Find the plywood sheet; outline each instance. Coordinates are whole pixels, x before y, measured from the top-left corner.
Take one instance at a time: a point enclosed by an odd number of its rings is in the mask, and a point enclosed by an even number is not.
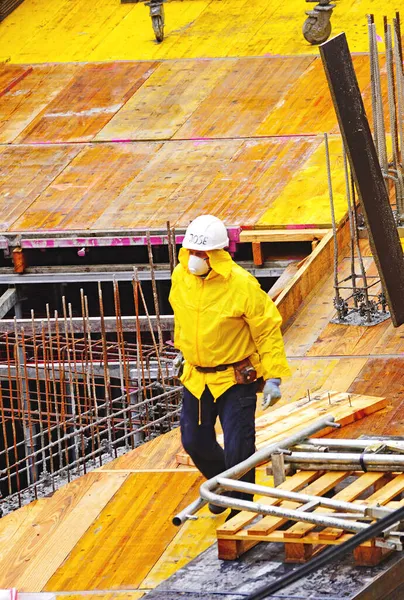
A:
[[[337,122],[321,60],[317,58],[308,65],[306,70],[301,69],[298,81],[294,84],[285,89],[284,95],[257,130],[257,135],[282,135],[299,133],[304,134],[312,134],[324,132],[339,132]],[[360,89],[367,89],[370,85],[369,58],[365,55],[354,57],[354,65]],[[366,109],[371,117],[371,100],[369,92],[366,97]],[[385,78],[382,83],[386,84]],[[382,89],[386,90],[386,85]]]
[[[178,428],[171,431],[156,438],[146,444],[144,444],[109,463],[102,467],[101,470],[106,470],[115,469],[119,470],[144,469],[168,469],[177,467],[176,455],[181,448],[180,433]]]
[[[0,154],[1,167],[0,174],[0,231],[5,231],[27,210],[34,201],[61,172],[80,150],[78,146],[70,145],[68,146],[44,146],[35,148],[24,146],[4,147]]]
[[[258,221],[258,226],[265,227],[277,225],[284,226],[292,223],[307,227],[315,227],[319,225],[331,227],[331,213],[330,208],[324,143],[322,142],[302,167],[295,171],[292,178]],[[342,156],[342,142],[340,136],[329,137],[329,145],[334,204],[336,219],[338,223],[347,212],[347,206],[345,192],[345,181]]]
[[[56,570],[63,562],[93,521],[126,479],[126,474],[118,473],[99,473],[89,473],[57,491],[45,504],[33,523],[26,528],[16,544],[5,553],[0,561],[0,584],[2,588],[16,587],[20,591],[40,592]]]
[[[271,113],[277,104],[283,104],[288,91],[294,88],[300,76],[307,80],[306,73],[313,61],[313,57],[301,57],[277,58],[273,57],[270,61],[266,58],[246,58],[234,59],[228,71],[188,120],[175,134],[175,138],[214,137],[252,137],[256,135],[272,135],[271,131],[262,132],[261,125]],[[299,133],[300,127],[294,127],[293,134]],[[289,111],[288,117],[290,121],[294,122],[296,115],[291,120]],[[279,124],[281,131],[284,124],[282,120]],[[284,133],[290,133],[285,127]]]
[[[268,140],[185,141],[167,142],[129,186],[120,194],[95,224],[95,228],[111,227],[115,228],[140,227],[164,227],[167,220],[179,227],[184,227],[199,214],[212,212],[229,225],[254,225],[292,176],[294,170],[306,162],[319,143],[317,139],[295,138],[279,138]],[[289,216],[294,219],[289,205]]]
[[[75,547],[69,558],[55,574],[46,586],[46,591],[65,590],[91,590],[137,589],[178,531],[169,518],[195,499],[202,478],[198,473],[138,473],[130,475],[119,491],[109,503]]]
[[[146,61],[139,63],[117,63],[87,64],[81,67],[77,74],[72,80],[42,112],[24,132],[18,140],[30,143],[37,142],[55,142],[90,141],[123,105],[126,101],[147,79],[156,67],[156,63]]]
[[[234,66],[235,60],[201,61],[194,60],[184,61],[166,61],[160,64],[149,78],[124,106],[101,131],[96,137],[96,141],[109,140],[169,139],[175,134],[211,92],[218,80],[222,80],[226,73],[232,70]]]
[[[36,65],[27,77],[23,78],[6,93],[0,96],[0,143],[11,143],[59,93],[68,83],[78,68],[77,64],[68,64],[64,65]]]
[[[14,87],[23,79],[29,75],[32,70],[32,67],[28,66],[8,65],[4,64],[0,64],[0,97],[2,96]]]
[[[113,213],[117,208],[115,202],[120,193],[142,170],[160,146],[159,144],[119,145],[104,144],[87,146],[75,157],[65,169],[26,211],[22,217],[12,225],[12,229],[16,231],[30,230],[75,229],[89,229],[110,205]],[[113,228],[114,224],[112,218],[105,229]],[[132,216],[135,223],[137,217]]]

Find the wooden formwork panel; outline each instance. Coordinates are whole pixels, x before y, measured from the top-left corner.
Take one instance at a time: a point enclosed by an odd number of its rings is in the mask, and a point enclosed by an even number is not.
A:
[[[331,527],[323,527],[307,522],[294,522],[284,518],[272,516],[257,517],[254,513],[241,512],[237,516],[220,526],[217,530],[219,558],[232,561],[259,542],[268,542],[283,543],[286,562],[305,562],[329,545],[340,544],[352,537],[353,533]],[[404,491],[404,474],[391,475],[380,472],[376,473],[371,472],[354,474],[344,471],[323,472],[315,471],[299,471],[278,487],[286,490],[296,491],[320,497],[325,495],[338,501],[353,502],[363,504],[387,506]],[[369,540],[353,551],[356,563],[363,566],[374,566],[392,551],[375,546],[375,540]],[[296,509],[303,505],[296,502],[264,497],[257,498],[260,503],[290,509]],[[312,512],[332,515],[333,509],[319,507]],[[404,501],[392,502],[395,508],[403,505]]]
[[[43,110],[20,136],[17,141],[26,143],[45,142],[56,142],[87,141],[91,140],[136,91],[154,70],[157,63],[147,62],[134,62],[87,64],[78,69],[77,74]]]
[[[136,228],[166,228],[167,219],[177,228],[185,228],[196,215],[212,212],[231,226],[240,225],[255,226],[267,209],[291,183],[296,171],[302,169],[322,142],[320,137],[286,137],[263,140],[189,141],[107,144],[98,144],[81,147],[80,154],[62,171],[57,173],[46,189],[30,200],[8,229],[15,231],[78,230],[82,228],[90,230],[126,230]],[[301,196],[290,198],[290,203],[284,206],[283,225],[294,222],[293,202],[301,204]],[[12,205],[19,192],[18,176],[8,182],[8,204]],[[340,219],[345,212],[345,204],[340,204],[336,213]],[[15,173],[19,170],[24,174],[24,164],[20,162],[14,165]],[[327,224],[330,216],[328,209],[321,216]],[[30,157],[30,147],[24,146],[24,153]],[[39,157],[41,147],[31,150]],[[10,156],[18,150],[11,147],[8,151]],[[68,151],[62,144],[59,151]]]
[[[314,135],[327,131],[338,133],[338,127],[321,61],[316,57],[239,58],[212,60],[119,62],[22,67],[0,67],[0,96],[16,86],[14,93],[7,93],[0,111],[7,127],[13,128],[13,120],[18,119],[22,110],[28,118],[28,108],[32,110],[31,122],[25,122],[25,129],[18,132],[17,142],[109,141],[167,139],[199,139],[272,136],[277,135]],[[370,79],[367,56],[355,56],[353,60],[367,111],[371,117]],[[33,72],[27,83],[20,83],[18,71],[24,78],[29,71]],[[383,77],[382,93],[386,102],[386,85]],[[9,86],[1,84],[4,78],[11,78]]]
[[[17,81],[14,85],[10,84],[4,89],[4,93],[0,93],[0,143],[13,143],[24,129],[28,127],[36,118],[68,84],[74,75],[80,67],[76,64],[65,64],[63,65],[37,65],[31,68],[29,73]],[[0,80],[3,75],[0,70]]]
[[[18,85],[20,81],[26,77],[32,70],[32,66],[24,66],[0,64],[0,98],[5,94]]]

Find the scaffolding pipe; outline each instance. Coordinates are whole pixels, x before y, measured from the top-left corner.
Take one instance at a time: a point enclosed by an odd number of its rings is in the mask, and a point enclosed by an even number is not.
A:
[[[327,427],[339,427],[332,415],[327,415],[307,427],[284,439],[273,443],[263,448],[255,453],[247,459],[203,483],[200,488],[200,497],[172,518],[173,525],[179,526],[209,502],[219,506],[227,507],[244,510],[246,504],[250,505],[251,503],[243,503],[241,509],[238,503],[243,501],[221,496],[215,492],[220,487],[217,482],[219,477],[223,477],[231,479],[238,479],[253,468],[269,461],[273,452],[293,446],[303,440]]]
[[[355,464],[360,467],[362,463],[368,467],[375,465],[392,465],[396,467],[404,467],[404,455],[391,454],[361,453],[335,453],[330,452],[314,454],[310,452],[293,452],[285,457],[285,463],[295,464],[296,463],[302,464],[320,462],[324,464]]]
[[[284,500],[289,500],[300,503],[314,503],[319,506],[355,513],[360,513],[364,516],[369,506],[363,506],[343,501],[339,501],[330,498],[313,495],[285,490],[278,488],[248,483],[242,481],[238,481],[218,476],[218,484],[222,487],[229,490],[258,494],[272,498],[276,498]]]
[[[321,438],[310,438],[305,440],[305,444],[308,444],[314,447],[346,448],[354,448],[365,449],[371,446],[378,446],[382,445],[401,450],[404,452],[404,441],[376,439],[343,439]],[[297,451],[298,446],[294,447]]]

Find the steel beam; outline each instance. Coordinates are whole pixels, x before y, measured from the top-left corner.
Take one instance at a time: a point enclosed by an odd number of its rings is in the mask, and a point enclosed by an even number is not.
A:
[[[80,267],[38,267],[29,269],[23,274],[17,274],[11,270],[0,269],[0,284],[14,285],[19,284],[44,284],[94,282],[132,281],[134,277],[134,269],[128,271],[128,266],[103,265],[93,267],[88,266]],[[267,261],[263,266],[257,267],[250,261],[240,261],[238,264],[257,277],[265,278],[266,277],[279,278],[289,264],[299,261],[287,260]],[[154,276],[156,280],[170,280],[172,276],[168,264],[155,264]],[[144,281],[151,281],[151,273],[149,265],[141,264],[135,266],[139,280]]]
[[[320,52],[344,143],[349,159],[365,220],[369,233],[369,239],[372,251],[382,282],[394,326],[397,327],[404,323],[404,258],[388,194],[374,144],[355,73],[345,34],[342,33],[320,46]]]

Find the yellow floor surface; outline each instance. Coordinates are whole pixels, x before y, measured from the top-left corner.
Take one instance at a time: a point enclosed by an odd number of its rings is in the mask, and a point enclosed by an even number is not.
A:
[[[200,0],[170,1],[165,5],[166,19],[166,38],[162,44],[155,43],[147,8],[142,4],[120,4],[118,0],[98,0],[96,7],[86,0],[25,0],[0,26],[0,61],[19,63],[161,59],[199,57],[257,56],[280,54],[318,54],[318,48],[307,43],[301,34],[307,6],[303,0],[271,0]],[[332,19],[333,33],[346,32],[352,52],[364,52],[368,51],[366,13],[375,13],[378,29],[382,32],[382,15],[393,17],[399,7],[396,0],[358,0],[354,2],[338,0]]]

